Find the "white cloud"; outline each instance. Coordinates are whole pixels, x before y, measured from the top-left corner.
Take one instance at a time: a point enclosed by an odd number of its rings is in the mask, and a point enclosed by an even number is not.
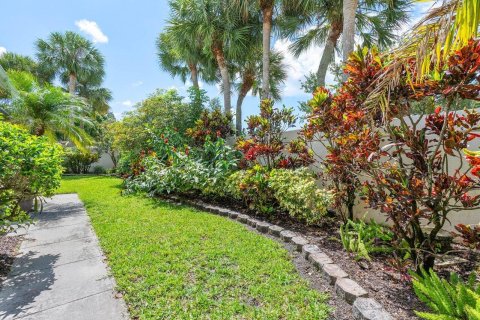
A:
[[[6,48],[5,47],[1,47],[0,45],[0,56],[1,56],[7,52]]]
[[[98,25],[95,21],[91,21],[84,19],[75,22],[75,25],[83,32],[91,36],[93,40],[94,43],[106,43],[108,42],[108,38],[102,31]]]
[[[139,87],[139,86],[143,85],[144,82],[142,81],[137,81],[131,84],[133,85],[131,86],[135,87]]]
[[[130,100],[126,100],[122,102],[122,105],[128,107],[129,107],[133,106],[133,102]]]

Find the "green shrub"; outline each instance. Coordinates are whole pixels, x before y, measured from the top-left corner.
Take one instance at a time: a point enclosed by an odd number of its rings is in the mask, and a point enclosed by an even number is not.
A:
[[[360,259],[363,258],[370,261],[370,254],[377,252],[387,252],[393,249],[388,245],[393,239],[393,233],[381,225],[376,223],[372,219],[369,224],[362,220],[354,221],[349,219],[345,224],[340,227],[340,234],[343,247],[348,252],[352,252],[356,254],[356,259]]]
[[[237,167],[239,156],[238,152],[226,145],[224,139],[219,139],[214,142],[207,139],[202,149],[191,151],[187,149],[184,151],[173,151],[166,162],[163,156],[159,159],[158,154],[153,153],[148,156],[144,157],[140,164],[142,171],[139,175],[133,176],[126,180],[126,189],[131,192],[140,191],[147,192],[151,194],[182,193],[196,192],[211,197],[217,197],[226,196],[226,180]]]
[[[107,172],[105,168],[101,166],[94,166],[93,169],[93,173],[98,175],[101,174],[105,174]]]
[[[80,174],[84,174],[88,173],[92,164],[98,161],[99,157],[99,154],[88,150],[84,151],[74,148],[66,148],[65,153],[64,161],[64,165],[68,173]]]
[[[431,320],[433,319],[472,320],[480,320],[480,286],[475,282],[476,278],[475,272],[471,274],[467,282],[463,282],[456,273],[451,273],[449,281],[442,279],[431,269],[429,273],[423,270],[418,274],[412,273],[414,290],[419,299],[427,305],[433,312],[431,313],[415,311],[420,318]]]
[[[60,183],[62,171],[62,151],[59,145],[49,143],[46,138],[34,136],[17,126],[0,121],[0,233],[11,231],[17,227],[30,221],[29,217],[20,207],[20,202],[34,198],[38,210],[38,200],[45,196],[51,196]]]
[[[278,204],[274,198],[273,191],[269,185],[270,171],[268,168],[258,165],[254,165],[253,167],[247,170],[236,172],[227,179],[227,190],[232,197],[242,201],[252,210],[254,210],[262,214],[272,214],[275,208]]]
[[[269,179],[269,186],[272,190],[273,194],[281,208],[287,211],[291,216],[309,223],[317,223],[327,212],[327,210],[331,203],[334,195],[329,191],[319,188],[316,184],[316,180],[314,174],[306,168],[301,168],[296,170],[282,169],[275,169],[271,171]]]

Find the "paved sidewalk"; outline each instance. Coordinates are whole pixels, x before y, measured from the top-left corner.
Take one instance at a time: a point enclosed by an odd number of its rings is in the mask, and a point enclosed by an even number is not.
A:
[[[54,196],[45,206],[43,214],[39,215],[37,224],[29,228],[8,278],[0,292],[0,319],[51,320],[123,320],[129,318],[123,300],[114,298],[114,280],[110,277],[100,248],[83,205],[76,194]]]

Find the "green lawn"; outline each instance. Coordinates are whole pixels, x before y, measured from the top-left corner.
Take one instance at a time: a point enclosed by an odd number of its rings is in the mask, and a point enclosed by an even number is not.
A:
[[[59,193],[78,193],[86,207],[106,255],[119,289],[123,293],[132,317],[137,319],[325,319],[330,311],[326,303],[328,296],[309,288],[308,283],[300,278],[285,249],[274,241],[247,230],[245,226],[225,218],[186,207],[178,207],[142,196],[121,196],[121,180],[107,177],[69,177],[64,178]]]

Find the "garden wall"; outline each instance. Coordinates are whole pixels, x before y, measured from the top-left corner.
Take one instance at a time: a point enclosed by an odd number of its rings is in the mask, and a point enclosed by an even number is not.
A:
[[[454,212],[449,215],[450,222],[446,222],[444,230],[449,231],[454,231],[454,226],[460,223],[465,224],[480,224],[480,210],[465,210],[460,212]],[[361,200],[359,200],[354,209],[356,218],[361,218],[365,216],[368,221],[372,217],[377,223],[386,223],[385,215],[382,214],[378,211],[368,208],[367,209]],[[320,143],[313,143],[311,146],[315,154],[316,159],[325,157],[326,153],[325,147]],[[293,130],[285,133],[286,142],[295,139],[298,135],[300,130]],[[474,151],[479,150],[480,144],[474,140],[467,148]],[[459,163],[459,159],[454,157],[449,157],[449,162],[454,169]],[[319,163],[312,164],[312,169],[317,170],[321,170]],[[421,127],[425,122],[423,118],[419,125]],[[418,115],[414,119],[418,119]]]

